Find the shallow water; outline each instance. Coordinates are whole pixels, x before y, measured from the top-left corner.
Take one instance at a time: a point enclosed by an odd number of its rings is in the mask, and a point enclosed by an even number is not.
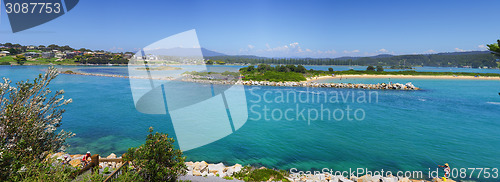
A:
[[[330,168],[338,170],[361,167],[373,170],[423,170],[425,174],[430,167],[447,162],[453,167],[479,167],[500,168],[500,137],[498,133],[500,129],[500,81],[494,80],[393,79],[390,81],[402,83],[411,82],[416,86],[421,87],[423,91],[401,91],[383,90],[373,91],[349,89],[269,87],[263,86],[246,86],[245,91],[247,98],[248,120],[241,128],[230,135],[210,144],[185,152],[187,160],[261,165],[283,169],[297,168],[303,170]],[[164,115],[149,115],[138,112],[134,106],[129,81],[123,78],[71,75],[61,74],[50,86],[51,90],[65,89],[65,98],[72,98],[74,102],[65,107],[62,128],[78,134],[67,142],[72,146],[67,151],[71,153],[83,153],[88,150],[105,156],[112,152],[122,154],[130,147],[136,147],[143,143],[149,127],[153,126],[156,131],[172,133],[168,118]],[[358,120],[362,109],[366,116],[361,120],[349,121],[346,114],[340,121],[332,118],[297,117],[296,110],[317,111],[328,109],[333,113],[336,109],[345,110],[348,105],[353,111],[358,110]],[[7,77],[15,81],[32,79],[44,70],[45,66],[0,66],[0,77]],[[83,72],[127,75],[127,67],[98,67],[64,66],[63,69],[75,69]],[[352,83],[372,83],[389,82],[385,79],[348,79]],[[362,94],[378,94],[372,97],[372,102],[358,102]],[[284,101],[274,100],[282,94],[290,94],[289,99]],[[287,118],[279,117],[279,112],[284,112],[288,109],[292,109]],[[342,100],[348,94],[355,94],[354,101],[350,98]],[[268,108],[268,119],[264,117],[264,107]],[[339,102],[332,102],[336,95],[340,98]],[[321,80],[325,82],[333,82],[337,80]],[[241,67],[235,66],[230,68],[236,70]],[[340,118],[340,110],[335,117]]]

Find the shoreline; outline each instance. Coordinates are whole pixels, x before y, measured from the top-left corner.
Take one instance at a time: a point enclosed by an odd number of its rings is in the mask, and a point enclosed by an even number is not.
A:
[[[340,75],[330,76],[308,77],[306,82],[311,82],[320,80],[331,79],[341,80],[340,79],[358,78],[389,79],[389,78],[404,79],[434,79],[465,80],[500,80],[500,77],[495,77],[477,76],[479,77],[471,76],[462,76],[440,75],[370,75],[365,74],[361,75]]]
[[[179,176],[180,179],[192,179],[198,181],[241,181],[243,180],[236,179],[234,174],[245,170],[245,168],[250,168],[254,170],[259,169],[269,169],[277,171],[284,175],[283,177],[291,182],[322,181],[343,181],[347,182],[366,181],[386,181],[409,182],[415,181],[422,182],[441,182],[441,178],[436,178],[430,179],[429,177],[421,176],[424,178],[416,179],[402,176],[398,177],[391,174],[387,176],[362,174],[363,175],[353,175],[351,174],[347,175],[340,173],[340,174],[329,172],[324,173],[319,171],[312,173],[307,173],[303,171],[298,171],[291,174],[291,170],[284,170],[285,173],[280,172],[278,169],[268,168],[264,166],[255,166],[238,164],[230,165],[224,162],[214,163],[208,163],[204,161],[185,161],[184,163],[187,167],[185,175]],[[111,173],[112,172],[121,167],[124,163],[121,156],[112,153],[107,156],[99,156],[100,163],[99,161],[98,167],[100,172],[103,172],[104,168],[109,168]],[[68,164],[75,168],[81,168],[82,166],[81,159],[86,155],[82,154],[73,154],[73,155],[63,152],[57,152],[48,156],[61,162],[64,160],[63,156],[69,156]],[[100,159],[107,159],[109,162],[102,161]],[[455,182],[451,179],[448,179],[449,182]]]

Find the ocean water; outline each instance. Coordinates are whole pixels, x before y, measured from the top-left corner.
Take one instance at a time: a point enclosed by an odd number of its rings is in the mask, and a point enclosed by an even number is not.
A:
[[[426,174],[430,167],[435,170],[436,164],[449,163],[452,168],[500,168],[500,137],[498,133],[500,129],[500,81],[496,80],[395,79],[389,81],[402,83],[411,82],[424,90],[418,91],[368,90],[321,88],[302,88],[251,86],[244,87],[247,98],[248,120],[241,128],[230,135],[215,142],[184,152],[188,160],[199,161],[247,164],[281,169],[318,170],[325,168],[337,170],[349,170],[349,168],[366,168],[370,170],[421,170]],[[72,98],[74,102],[66,106],[61,128],[77,134],[67,142],[72,146],[67,151],[71,153],[82,153],[89,151],[106,156],[110,153],[123,154],[129,147],[136,147],[143,143],[149,127],[153,126],[157,132],[173,133],[166,115],[151,115],[140,113],[135,109],[128,80],[123,78],[71,75],[62,74],[49,86],[53,90],[65,89],[65,98]],[[32,79],[45,70],[46,66],[0,66],[0,77],[7,77],[14,81]],[[84,72],[127,75],[127,67],[101,67],[63,66],[62,69],[70,69]],[[342,82],[359,83],[373,83],[388,82],[388,79],[349,79]],[[481,181],[498,181],[498,179],[481,179]],[[338,82],[338,80],[329,79],[322,82]],[[336,114],[325,114],[320,117],[322,111]],[[347,107],[352,110],[347,115]],[[238,66],[230,68],[237,70]]]

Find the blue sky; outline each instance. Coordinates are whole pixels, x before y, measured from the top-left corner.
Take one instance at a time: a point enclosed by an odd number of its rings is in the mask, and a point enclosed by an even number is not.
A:
[[[322,57],[365,56],[381,54],[405,54],[485,50],[484,45],[500,40],[500,23],[496,22],[499,14],[500,1],[492,0],[463,1],[459,0],[440,1],[436,0],[424,0],[414,1],[404,0],[390,1],[386,0],[356,1],[293,1],[289,0],[277,1],[270,0],[234,1],[126,1],[111,1],[81,0],[75,8],[63,16],[44,24],[22,32],[12,33],[3,5],[0,26],[0,42],[10,42],[31,45],[50,44],[69,45],[76,48],[85,48],[115,51],[133,51],[169,36],[192,29],[196,29],[200,45],[205,48],[227,54],[245,54],[275,57]]]

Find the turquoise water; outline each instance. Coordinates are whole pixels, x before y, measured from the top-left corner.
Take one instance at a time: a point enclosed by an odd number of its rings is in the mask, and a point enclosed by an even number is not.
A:
[[[345,89],[319,88],[295,88],[255,86],[245,88],[250,118],[239,130],[228,136],[210,144],[184,152],[188,160],[198,161],[234,163],[258,165],[283,169],[296,168],[303,170],[330,168],[337,170],[362,167],[372,170],[422,170],[425,174],[428,168],[447,162],[454,168],[471,167],[500,168],[500,137],[498,133],[500,129],[500,80],[465,80],[391,79],[392,82],[406,83],[411,82],[423,91],[376,91],[378,102],[358,102],[359,95],[370,94],[370,91]],[[88,150],[105,156],[112,152],[122,154],[130,147],[135,147],[143,143],[149,126],[153,126],[155,130],[168,133],[172,132],[165,115],[148,115],[137,112],[134,106],[128,80],[123,78],[70,75],[60,75],[50,86],[51,90],[65,89],[65,97],[73,99],[73,103],[65,107],[62,128],[78,134],[67,142],[72,146],[67,151],[71,153],[83,153]],[[364,110],[365,119],[348,121],[347,116],[340,120],[321,118],[310,120],[299,117],[293,112],[288,116],[291,120],[270,116],[268,120],[258,116],[264,114],[263,107],[283,112],[298,107],[302,109],[321,110],[320,105],[331,110],[349,107],[354,110]],[[44,70],[43,66],[0,66],[0,77],[7,77],[15,81],[31,79]],[[127,67],[83,67],[65,66],[64,69],[71,69],[86,72],[127,75]],[[335,94],[357,94],[356,101],[334,103],[329,101]],[[352,83],[371,83],[388,82],[388,79],[348,79]],[[274,101],[281,93],[298,95],[284,102]],[[292,99],[310,99],[314,97],[322,101],[299,102]],[[270,104],[264,101],[256,102],[265,92],[267,100],[274,100]],[[338,80],[322,80],[326,82],[334,82]],[[327,103],[322,98],[328,98]]]

